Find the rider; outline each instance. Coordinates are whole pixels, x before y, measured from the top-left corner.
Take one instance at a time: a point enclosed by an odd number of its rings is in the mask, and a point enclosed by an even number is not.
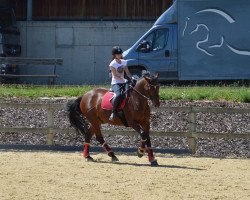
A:
[[[127,65],[127,61],[122,58],[122,54],[123,52],[121,48],[117,46],[114,46],[112,50],[112,55],[113,57],[109,67],[111,71],[112,76],[111,87],[115,94],[115,95],[112,101],[113,107],[111,115],[109,119],[110,121],[114,120],[114,119],[117,114],[118,107],[122,98],[121,89],[126,86],[125,85],[127,81],[124,77],[124,70],[127,76],[127,77],[131,79],[132,77],[128,69]]]

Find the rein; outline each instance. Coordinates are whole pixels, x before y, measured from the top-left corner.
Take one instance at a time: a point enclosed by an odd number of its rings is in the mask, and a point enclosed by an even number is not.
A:
[[[152,100],[152,98],[150,98],[144,95],[140,92],[134,88],[132,89],[135,91],[140,95],[148,100]]]
[[[150,96],[148,97],[140,92],[136,89],[134,88],[136,87],[132,87],[131,84],[129,87],[136,92],[141,96],[146,99],[149,100],[151,100],[151,102],[154,98],[154,96]],[[158,86],[160,85],[153,85],[149,83],[147,83],[147,86],[156,88]],[[129,89],[126,91],[125,91],[126,93]]]

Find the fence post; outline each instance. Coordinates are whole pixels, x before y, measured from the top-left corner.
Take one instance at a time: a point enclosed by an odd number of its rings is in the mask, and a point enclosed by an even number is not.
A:
[[[53,131],[54,125],[54,119],[53,112],[54,114],[54,109],[49,105],[48,109],[47,110],[47,121],[48,125],[47,140],[47,145],[54,145],[54,129]]]
[[[188,145],[190,150],[192,154],[195,154],[196,150],[196,141],[197,139],[191,135],[194,135],[192,134],[196,132],[196,114],[191,108],[191,111],[188,116],[189,124],[189,130],[191,134],[190,138],[189,136],[188,139]]]

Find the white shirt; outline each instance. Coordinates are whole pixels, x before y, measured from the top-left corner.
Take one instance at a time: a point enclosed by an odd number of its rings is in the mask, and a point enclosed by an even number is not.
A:
[[[123,59],[121,59],[121,63],[118,63],[115,58],[113,61],[112,60],[109,66],[114,67],[117,72],[117,73],[121,79],[115,79],[117,78],[113,76],[113,75],[112,73],[112,78],[111,85],[115,84],[124,83],[126,82],[126,79],[124,77],[124,70],[127,65],[127,61]]]

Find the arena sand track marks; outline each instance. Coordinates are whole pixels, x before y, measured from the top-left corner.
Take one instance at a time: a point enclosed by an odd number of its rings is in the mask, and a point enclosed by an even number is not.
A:
[[[0,200],[25,200],[29,199],[36,200],[40,199],[61,200],[98,199],[107,199],[111,200],[128,199],[158,199],[162,200],[171,199],[177,200],[182,199],[250,199],[250,159],[221,159],[193,157],[184,156],[184,157],[173,156],[166,154],[157,156],[160,167],[149,167],[146,156],[140,159],[135,156],[129,155],[119,155],[120,163],[110,163],[109,158],[104,154],[95,154],[94,158],[98,161],[94,163],[85,162],[79,152],[75,153],[39,152],[7,152],[1,151],[0,156]]]

